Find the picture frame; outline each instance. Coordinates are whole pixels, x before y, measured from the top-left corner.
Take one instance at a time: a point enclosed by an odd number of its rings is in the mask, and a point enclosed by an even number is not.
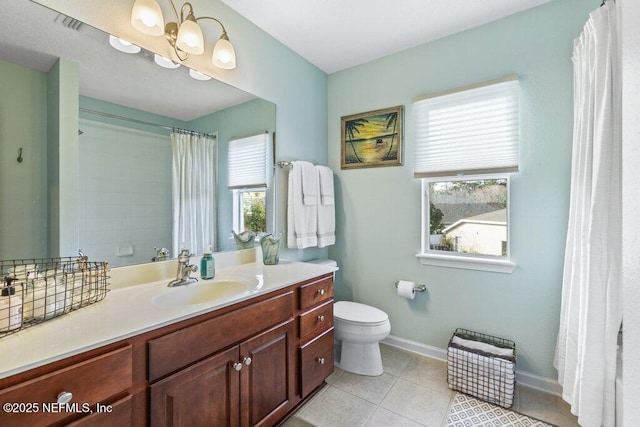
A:
[[[341,117],[341,169],[350,169],[389,166],[403,166],[403,109],[403,105],[392,107]]]

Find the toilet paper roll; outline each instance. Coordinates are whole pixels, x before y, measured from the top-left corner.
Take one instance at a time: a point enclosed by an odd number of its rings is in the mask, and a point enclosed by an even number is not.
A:
[[[415,297],[415,283],[410,281],[399,280],[397,290],[398,296],[408,299],[413,300]]]

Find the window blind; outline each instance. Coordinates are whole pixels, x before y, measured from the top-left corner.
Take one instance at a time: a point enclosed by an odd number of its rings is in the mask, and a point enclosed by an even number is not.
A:
[[[269,135],[267,132],[256,135],[229,141],[228,160],[228,189],[251,189],[266,188],[266,178],[267,150]]]
[[[514,172],[518,172],[519,144],[519,106],[517,77],[511,77],[488,83],[415,100],[413,106],[416,129],[416,151],[414,177],[419,178]]]

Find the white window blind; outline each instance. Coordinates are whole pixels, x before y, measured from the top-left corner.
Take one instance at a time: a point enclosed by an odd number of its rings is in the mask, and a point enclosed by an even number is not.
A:
[[[517,172],[519,152],[519,115],[518,84],[517,77],[510,76],[503,79],[450,92],[417,99],[413,105],[416,130],[416,152],[414,177],[419,178]]]
[[[269,135],[267,132],[256,135],[229,141],[228,166],[228,185],[229,189],[250,189],[266,188],[266,179],[267,151]]]

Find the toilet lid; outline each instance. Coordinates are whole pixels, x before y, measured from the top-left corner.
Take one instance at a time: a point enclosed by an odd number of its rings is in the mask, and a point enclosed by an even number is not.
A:
[[[334,317],[350,322],[365,323],[381,323],[388,320],[388,315],[383,311],[374,307],[359,303],[346,301],[339,301],[334,304]]]

